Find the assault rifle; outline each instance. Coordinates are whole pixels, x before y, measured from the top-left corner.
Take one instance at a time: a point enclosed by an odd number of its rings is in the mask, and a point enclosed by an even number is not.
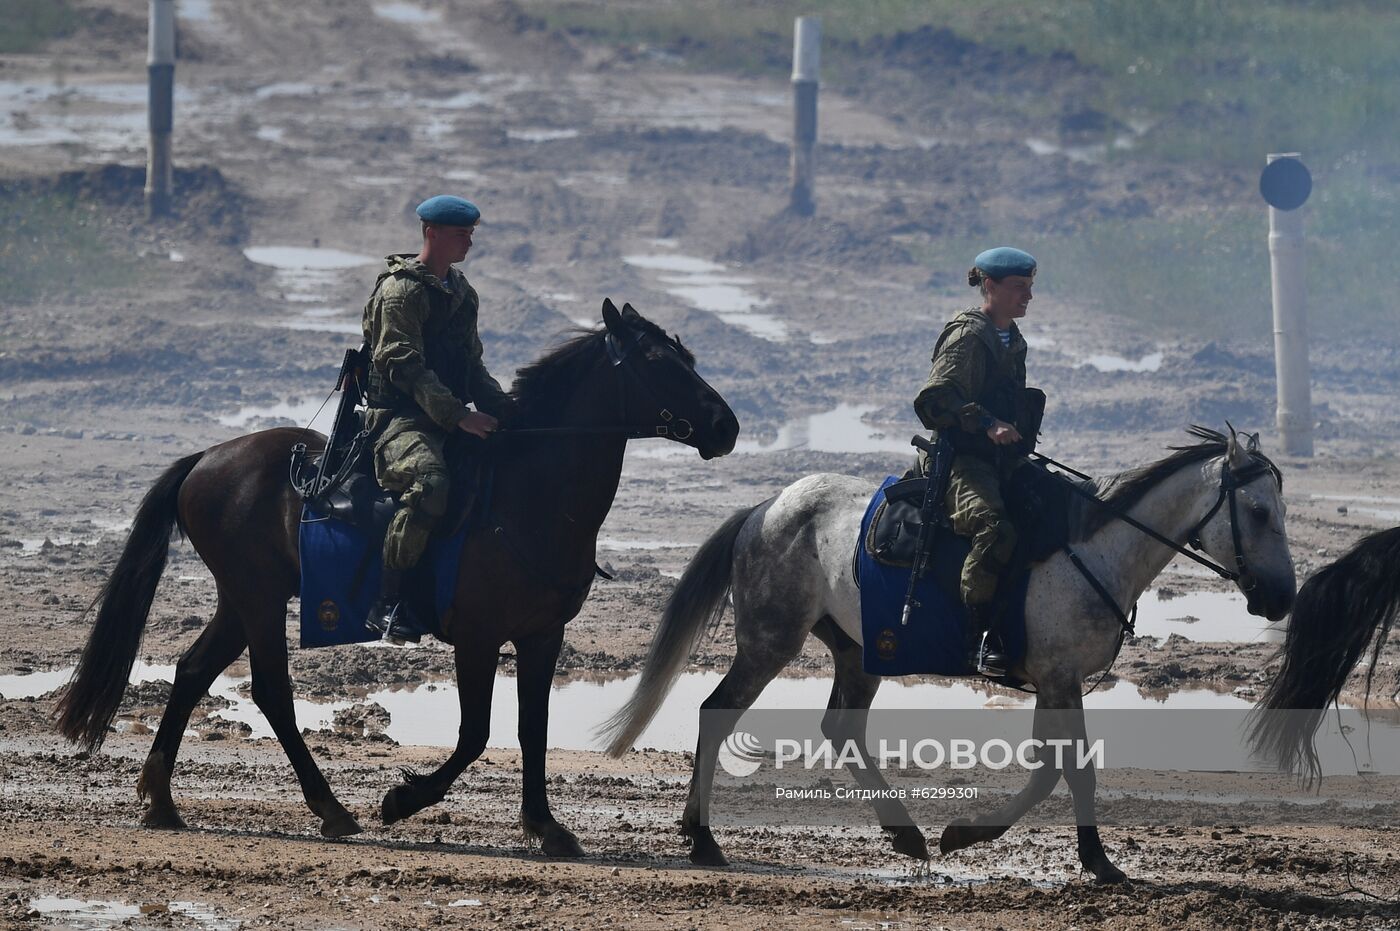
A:
[[[358,349],[346,351],[334,390],[341,393],[331,431],[314,476],[307,478],[301,475],[301,466],[306,454],[306,443],[295,446],[292,468],[293,483],[305,500],[322,498],[343,483],[355,466],[366,440],[362,419],[357,409],[362,400],[369,356],[367,346],[363,345]]]
[[[915,596],[917,583],[926,571],[933,537],[947,491],[953,455],[951,444],[940,433],[934,442],[915,434],[910,443],[929,455],[929,469],[919,511],[921,523],[901,616],[901,626],[907,626],[914,610],[920,606]]]

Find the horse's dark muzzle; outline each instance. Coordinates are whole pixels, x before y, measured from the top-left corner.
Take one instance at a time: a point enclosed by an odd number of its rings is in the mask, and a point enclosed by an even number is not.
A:
[[[717,413],[706,432],[708,442],[696,445],[703,460],[708,460],[726,455],[734,450],[741,426],[734,414],[727,407],[722,411]]]
[[[1296,581],[1291,578],[1285,582],[1273,582],[1246,573],[1240,580],[1240,588],[1246,593],[1247,607],[1250,614],[1263,617],[1272,622],[1280,620],[1289,614],[1292,608],[1296,593]]]

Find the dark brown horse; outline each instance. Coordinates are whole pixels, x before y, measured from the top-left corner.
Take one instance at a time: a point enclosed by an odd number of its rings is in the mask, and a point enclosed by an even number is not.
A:
[[[522,825],[549,856],[578,856],[583,852],[574,835],[555,820],[546,799],[545,764],[549,691],[566,623],[578,613],[594,577],[596,536],[616,496],[627,438],[661,435],[694,447],[706,460],[732,451],[740,426],[726,402],[694,371],[694,358],[682,345],[626,305],[620,313],[609,300],[603,307],[604,330],[578,335],[521,371],[512,390],[521,411],[510,432],[491,440],[496,469],[489,522],[469,535],[462,553],[453,605],[443,622],[444,636],[454,647],[462,718],[456,749],[441,767],[428,775],[409,774],[383,798],[382,819],[390,824],[441,800],[452,783],[486,746],[498,650],[508,640],[516,646],[523,776]],[[159,828],[183,828],[171,792],[171,777],[187,718],[215,679],[245,648],[249,651],[253,697],[287,753],[311,811],[322,819],[321,834],[336,837],[358,833],[361,826],[336,798],[310,753],[295,722],[285,635],[286,604],[299,587],[298,527],[302,503],[287,479],[292,446],[309,438],[306,430],[274,429],[237,438],[177,461],[158,479],[141,504],[119,562],[99,596],[96,624],[57,711],[59,731],[90,750],[100,747],[124,692],[175,528],[181,529],[214,575],[219,598],[213,619],[178,664],[170,699],[138,783],[138,794],[149,802],[142,824]]]

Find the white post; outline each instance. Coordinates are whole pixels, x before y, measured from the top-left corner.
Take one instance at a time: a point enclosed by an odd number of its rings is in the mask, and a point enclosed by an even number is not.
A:
[[[175,60],[175,0],[149,0],[148,61],[148,110],[149,144],[145,193],[150,215],[155,218],[170,213],[173,170],[171,155],[171,138],[173,126],[173,95]]]
[[[1307,335],[1303,219],[1301,209],[1283,210],[1269,206],[1269,246],[1271,265],[1277,392],[1277,425],[1285,454],[1300,457],[1313,456],[1312,415]],[[1268,154],[1268,163],[1281,159],[1300,159],[1297,153]]]
[[[795,19],[792,81],[794,92],[794,131],[791,164],[790,210],[807,217],[814,212],[813,186],[813,153],[817,130],[817,100],[821,28],[819,16],[802,16]]]

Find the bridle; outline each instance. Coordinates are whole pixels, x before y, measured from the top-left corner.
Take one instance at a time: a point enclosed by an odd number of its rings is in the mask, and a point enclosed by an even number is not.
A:
[[[1240,586],[1245,593],[1252,591],[1256,583],[1245,562],[1242,539],[1238,521],[1237,491],[1266,473],[1277,475],[1276,467],[1260,456],[1252,455],[1250,463],[1243,469],[1237,471],[1231,467],[1227,455],[1222,464],[1221,482],[1217,499],[1202,519],[1193,526],[1187,535],[1188,549],[1109,504],[1078,484],[1066,483],[1073,492],[1093,502],[1119,520],[1126,523],[1176,552],[1197,562],[1228,581],[1249,584]],[[1236,569],[1230,569],[1191,550],[1205,551],[1199,537],[1205,526],[1227,502],[1228,508]],[[1086,481],[1091,477],[1038,452],[1031,452],[1030,456]]]
[[[620,338],[611,328],[606,332],[604,342],[611,368],[617,373],[618,409],[619,424],[590,426],[557,427],[503,428],[492,435],[507,437],[553,435],[615,435],[630,439],[664,438],[682,442],[694,435],[694,425],[687,419],[678,417],[661,402],[656,392],[634,359],[634,353],[650,336],[626,326],[628,338]],[[627,381],[629,375],[656,404],[658,422],[652,426],[639,428],[628,425],[628,400]]]
[[[1279,479],[1277,468],[1261,456],[1251,454],[1250,464],[1238,471],[1231,468],[1228,454],[1223,458],[1221,481],[1216,501],[1201,520],[1192,526],[1187,537],[1188,549],[1100,499],[1090,491],[1073,482],[1065,482],[1073,492],[1094,502],[1114,516],[1160,543],[1208,568],[1222,578],[1237,584],[1246,596],[1257,587],[1256,577],[1247,568],[1238,520],[1237,491],[1267,472]],[[1114,655],[1115,660],[1127,636],[1134,635],[1137,610],[1136,602],[1125,614],[1107,588],[1093,573],[1067,541],[1062,548],[1073,565],[1119,622],[1120,628]],[[1205,551],[1199,538],[1205,526],[1227,502],[1236,569],[1232,570],[1192,550]],[[1091,477],[1033,450],[1029,456],[1088,481]],[[1112,666],[1112,661],[1090,691],[1097,689]]]
[[[1252,457],[1250,463],[1243,470],[1237,471],[1231,467],[1228,455],[1222,466],[1221,483],[1217,499],[1207,513],[1190,531],[1187,538],[1189,545],[1196,550],[1203,551],[1200,535],[1205,526],[1227,501],[1236,570],[1231,570],[1211,562],[1205,563],[1222,577],[1238,584],[1242,592],[1248,595],[1257,587],[1257,581],[1246,565],[1238,519],[1237,490],[1265,474],[1274,472],[1274,467],[1266,461]]]

